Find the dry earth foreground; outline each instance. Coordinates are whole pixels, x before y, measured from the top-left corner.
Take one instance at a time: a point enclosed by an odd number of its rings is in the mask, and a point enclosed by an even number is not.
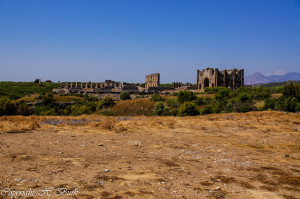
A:
[[[1,198],[9,198],[9,194],[22,198],[20,191],[32,191],[33,195],[26,198],[48,198],[47,193],[53,198],[194,198],[278,198],[289,199],[300,198],[300,114],[267,111],[238,114],[217,114],[193,117],[121,117],[81,116],[77,117],[35,116],[26,117],[20,116],[0,117],[0,149],[1,153],[0,176]]]

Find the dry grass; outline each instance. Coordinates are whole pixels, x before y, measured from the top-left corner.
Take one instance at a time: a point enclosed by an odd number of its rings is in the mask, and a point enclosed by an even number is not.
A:
[[[113,108],[112,106],[112,111],[118,115],[129,116],[136,116],[151,115],[155,103],[151,101],[148,99],[132,99],[134,100],[123,101],[119,101]]]
[[[14,101],[18,102],[22,101],[29,102],[33,102],[37,101],[36,98],[39,97],[39,94],[31,94],[33,95],[23,97],[16,100]]]
[[[71,188],[78,188],[81,195],[77,198],[91,198],[101,196],[105,198],[121,197],[126,198],[262,198],[299,198],[300,172],[299,166],[300,154],[300,115],[296,114],[271,111],[259,112],[219,114],[191,117],[147,117],[143,116],[117,117],[107,117],[96,115],[85,115],[77,117],[39,116],[24,117],[20,116],[0,117],[0,139],[1,161],[0,168],[2,185],[17,189],[15,178],[29,180],[21,184],[22,188],[58,187],[64,185]],[[32,132],[29,134],[11,134],[7,132]]]
[[[27,132],[35,130],[39,128],[40,126],[40,120],[41,118],[34,116],[27,117],[21,116],[16,116],[10,117],[6,116],[2,116],[1,118],[0,116],[0,132],[11,132],[9,133],[18,132]]]

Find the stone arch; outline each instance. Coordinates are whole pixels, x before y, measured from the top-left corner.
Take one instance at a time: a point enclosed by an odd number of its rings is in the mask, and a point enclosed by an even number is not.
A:
[[[209,79],[206,77],[204,80],[204,84],[203,88],[209,87]]]
[[[202,89],[202,84],[200,83],[199,85],[199,89]]]

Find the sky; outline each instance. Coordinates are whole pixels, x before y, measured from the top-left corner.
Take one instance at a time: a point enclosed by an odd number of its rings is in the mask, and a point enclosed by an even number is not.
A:
[[[300,0],[0,0],[0,81],[32,81],[38,78],[44,80],[61,81],[84,81],[102,82],[108,79],[124,82],[144,82],[147,74],[160,73],[162,83],[170,83],[175,81],[196,83],[197,69],[201,70],[208,67],[219,68],[220,70],[236,68],[245,70],[245,75],[250,75],[258,71],[266,75],[277,74],[281,75],[290,72],[300,72]]]

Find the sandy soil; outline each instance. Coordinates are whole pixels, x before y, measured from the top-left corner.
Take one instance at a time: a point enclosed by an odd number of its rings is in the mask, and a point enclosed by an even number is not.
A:
[[[15,191],[32,191],[28,198],[48,198],[47,193],[53,198],[210,198],[282,198],[289,199],[300,198],[300,115],[269,111],[271,112],[254,112],[242,114],[221,114],[193,117],[111,117],[91,116],[69,117],[0,117],[0,124],[0,184],[1,198],[9,198],[9,194],[20,198],[26,192],[11,192]]]

